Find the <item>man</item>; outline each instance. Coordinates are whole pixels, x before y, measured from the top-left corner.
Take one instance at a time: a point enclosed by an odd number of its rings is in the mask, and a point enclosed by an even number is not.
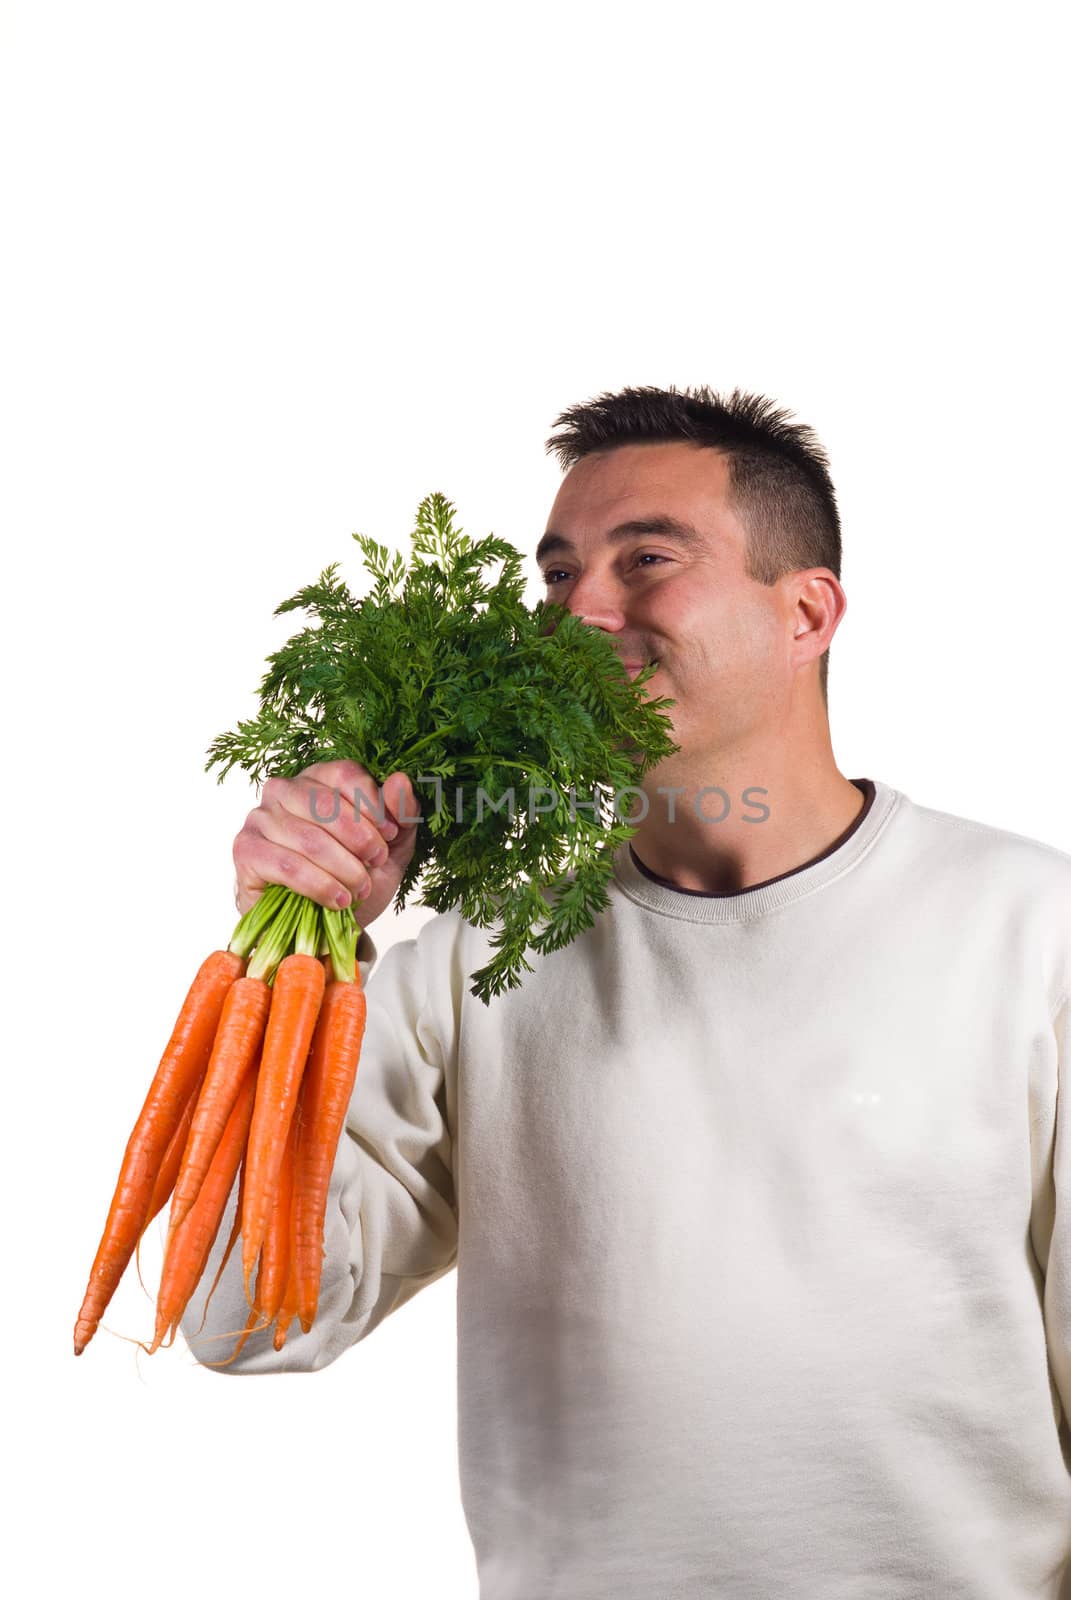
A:
[[[320,1314],[311,1332],[276,1355],[264,1341],[226,1371],[311,1370],[334,1359],[418,1291],[457,1264],[461,1490],[485,1600],[667,1600],[671,1597],[1057,1600],[1071,1551],[1071,1125],[1057,1098],[1071,1071],[1071,856],[1038,842],[919,806],[881,779],[845,779],[832,758],[825,661],[844,610],[837,504],[817,439],[761,397],[643,389],[605,396],[563,414],[551,444],[568,468],[537,553],[548,594],[609,634],[631,671],[657,661],[648,692],[670,696],[677,753],[644,779],[639,831],[617,857],[610,905],[591,929],[486,1008],[467,993],[467,975],[490,956],[489,936],[449,913],[377,958],[367,932],[358,951],[370,1001],[359,1082],[334,1173]],[[241,909],[274,880],[333,905],[355,897],[365,926],[392,901],[420,825],[410,774],[391,774],[382,791],[396,828],[344,807],[336,823],[314,824],[309,802],[333,786],[379,798],[365,770],[338,763],[266,788],[235,846]],[[234,1275],[208,1327],[221,1330],[245,1321]]]

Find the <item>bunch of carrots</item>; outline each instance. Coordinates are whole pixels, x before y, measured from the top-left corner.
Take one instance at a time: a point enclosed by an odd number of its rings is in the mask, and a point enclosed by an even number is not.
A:
[[[359,930],[351,911],[325,910],[282,886],[270,886],[239,922],[228,947],[208,955],[193,980],[129,1140],[73,1336],[76,1356],[85,1351],[147,1227],[170,1199],[168,1230],[150,1353],[172,1340],[205,1269],[237,1177],[239,1186],[236,1218],[213,1289],[239,1237],[249,1317],[234,1354],[253,1331],[275,1324],[274,1346],[281,1349],[295,1316],[307,1333],[316,1314],[323,1256],[323,1227],[331,1172],[356,1076],[367,1008],[355,956]]]

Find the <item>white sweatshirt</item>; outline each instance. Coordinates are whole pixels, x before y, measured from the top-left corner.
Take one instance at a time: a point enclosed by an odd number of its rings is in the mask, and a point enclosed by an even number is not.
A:
[[[607,911],[567,949],[538,959],[522,987],[484,1005],[469,994],[470,974],[492,954],[488,936],[450,912],[379,958],[367,934],[360,949],[369,1005],[364,1051],[329,1202],[322,1306],[312,1332],[274,1353],[263,1335],[227,1373],[317,1369],[337,1358],[424,1286],[457,1266],[460,1482],[484,1600],[1056,1600],[1071,1586],[1071,1392],[1071,854],[1032,840],[920,806],[881,781],[856,780],[870,804],[824,856],[766,884],[728,895],[693,894],[656,881],[623,846]],[[209,1332],[245,1323],[239,1276],[232,1269],[209,1314]],[[218,1359],[221,1345],[190,1341],[203,1360]]]

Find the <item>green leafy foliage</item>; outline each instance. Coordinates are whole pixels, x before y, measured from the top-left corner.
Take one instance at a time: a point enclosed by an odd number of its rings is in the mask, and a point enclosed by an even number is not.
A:
[[[549,601],[526,607],[521,552],[494,535],[473,541],[454,526],[455,507],[440,494],[431,494],[419,506],[410,564],[364,535],[355,535],[373,582],[369,595],[357,601],[332,564],[318,580],[278,606],[277,615],[302,609],[316,619],[271,656],[260,689],[261,712],[212,742],[207,767],[242,768],[258,783],[272,775],[293,777],[314,763],[345,758],[365,766],[379,785],[395,770],[407,773],[423,808],[417,843],[394,903],[400,911],[419,882],[421,902],[439,912],[457,908],[474,926],[493,929],[494,960],[474,974],[472,992],[483,1001],[519,983],[527,951],[549,952],[567,945],[607,907],[613,852],[635,832],[624,793],[674,750],[666,699],[648,699],[642,690],[654,667],[630,681],[607,635]]]

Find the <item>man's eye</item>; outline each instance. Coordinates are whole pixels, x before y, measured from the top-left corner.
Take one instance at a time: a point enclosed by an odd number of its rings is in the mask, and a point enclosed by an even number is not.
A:
[[[549,586],[568,579],[570,574],[563,569],[547,569],[544,575],[544,583]],[[652,559],[657,562],[664,562],[671,559],[654,552],[642,552],[635,559],[634,564],[638,565]]]

